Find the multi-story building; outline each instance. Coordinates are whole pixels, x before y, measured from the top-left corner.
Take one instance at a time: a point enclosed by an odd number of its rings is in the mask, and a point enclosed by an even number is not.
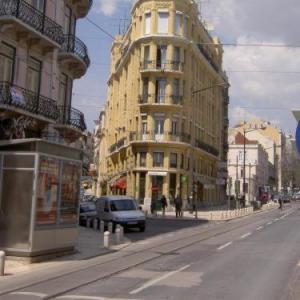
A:
[[[222,69],[222,47],[218,39],[210,36],[199,18],[199,11],[196,1],[186,0],[141,0],[134,3],[131,13],[131,23],[125,36],[117,36],[111,51],[112,64],[109,82],[109,91],[106,109],[105,137],[108,153],[100,164],[105,177],[100,174],[100,186],[106,186],[107,193],[121,193],[133,196],[149,207],[151,200],[158,200],[163,193],[169,200],[180,194],[185,201],[192,199],[202,205],[220,203],[225,197],[225,186],[216,184],[216,182],[224,184],[218,176],[219,161],[226,161],[228,114],[228,87],[227,78]]]
[[[244,171],[245,173],[245,197],[246,205],[250,205],[251,202],[257,200],[259,195],[259,190],[263,190],[268,184],[269,180],[268,155],[261,144],[256,141],[251,140],[251,141],[246,138],[239,132],[229,143],[228,162],[228,176],[231,182],[231,186],[228,192],[231,195],[238,196],[240,199],[243,194],[243,189]],[[244,138],[245,140],[245,171],[244,168]]]
[[[53,138],[56,132],[65,139],[59,139],[68,143],[77,139],[85,129],[84,115],[79,111],[71,107],[73,80],[79,78],[84,75],[90,63],[87,48],[84,43],[75,36],[76,20],[85,16],[90,8],[93,0],[66,1],[44,0],[1,0],[0,5],[0,130],[0,139],[39,137]]]
[[[82,166],[82,153],[78,146],[86,127],[83,113],[72,107],[72,90],[73,80],[79,78],[85,74],[90,63],[86,45],[75,36],[76,22],[87,14],[92,4],[92,0],[0,0],[0,7],[0,179],[0,247],[12,255],[33,256],[70,250],[76,245],[80,181]]]
[[[259,142],[264,148],[268,154],[270,163],[273,165],[273,173],[275,173],[275,178],[269,180],[271,185],[273,181],[275,191],[279,191],[285,188],[288,184],[287,179],[287,163],[285,135],[281,129],[277,128],[268,122],[266,122],[257,118],[255,118],[249,122],[240,124],[234,128],[234,131],[237,132],[243,133],[244,129],[246,130],[246,137],[250,140],[255,140]]]

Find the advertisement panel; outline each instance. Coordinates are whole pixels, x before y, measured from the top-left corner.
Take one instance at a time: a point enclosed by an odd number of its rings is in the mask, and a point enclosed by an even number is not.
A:
[[[61,196],[60,219],[60,223],[76,223],[78,218],[78,206],[80,190],[81,163],[69,162],[64,161],[63,164],[62,171],[61,192]]]
[[[37,195],[36,218],[36,225],[50,225],[56,223],[57,213],[58,192],[59,178],[59,160],[42,156],[41,155],[40,160],[38,176]]]

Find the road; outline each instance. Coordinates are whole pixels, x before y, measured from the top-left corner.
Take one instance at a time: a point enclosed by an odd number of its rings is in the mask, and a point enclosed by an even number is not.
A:
[[[35,299],[71,299],[94,300],[147,299],[156,300],[165,299],[244,300],[275,300],[300,299],[300,246],[300,213],[299,204],[285,207],[284,211],[276,210],[266,212],[224,223],[195,225],[172,232],[167,232],[161,235],[155,235],[139,240],[118,252],[84,261],[80,261],[67,264],[47,270],[40,270],[34,273],[0,281],[0,299],[30,300]]]

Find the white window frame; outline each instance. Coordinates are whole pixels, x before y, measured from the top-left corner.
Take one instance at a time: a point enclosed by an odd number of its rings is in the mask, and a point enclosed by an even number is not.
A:
[[[145,12],[144,17],[145,18],[144,25],[144,34],[146,34],[146,35],[151,33],[151,26],[152,22],[151,22],[152,20],[151,19],[152,15],[150,11],[146,11],[148,12]]]
[[[170,15],[168,11],[158,11],[157,17],[158,15],[157,22],[157,33],[160,34],[167,34],[169,30],[169,17]]]

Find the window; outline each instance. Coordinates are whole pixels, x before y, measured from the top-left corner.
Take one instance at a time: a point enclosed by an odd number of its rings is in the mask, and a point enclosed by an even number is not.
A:
[[[32,57],[31,56],[28,60],[28,66],[26,84],[26,88],[36,93],[39,93],[40,91],[41,71],[42,65],[41,61],[38,60]]]
[[[164,131],[164,119],[162,118],[155,118],[155,134],[158,135],[163,135]]]
[[[187,36],[188,36],[188,17],[184,17],[184,35]]]
[[[184,154],[181,154],[180,168],[183,169],[184,169]]]
[[[151,12],[149,12],[145,14],[145,34],[150,34],[151,30]]]
[[[167,12],[158,12],[158,28],[157,32],[160,33],[168,33],[168,25],[169,13]]]
[[[31,0],[31,5],[42,12],[45,12],[45,0]]]
[[[0,71],[1,69],[0,76],[0,81],[5,81],[12,82],[13,80],[13,73],[15,57],[15,48],[12,47],[3,43],[1,43],[0,58]]]
[[[147,153],[145,152],[140,152],[140,164],[139,162],[140,167],[146,167],[146,157]]]
[[[177,135],[177,131],[178,121],[179,120],[176,119],[172,120],[172,124],[171,133],[174,137],[175,136]]]
[[[142,134],[147,134],[147,116],[142,116]]]
[[[174,49],[173,58],[173,66],[174,70],[179,70],[180,60],[180,49],[179,47],[175,47]]]
[[[157,60],[156,65],[157,63],[157,68],[161,68],[164,69],[166,68],[167,60],[167,46],[165,45],[161,45],[157,46]]]
[[[162,152],[154,152],[153,155],[153,166],[156,167],[163,167],[164,155],[164,153]]]
[[[176,35],[180,35],[182,31],[181,29],[182,27],[182,13],[177,12],[176,14],[175,25],[175,33]]]
[[[177,97],[178,99],[179,93],[180,83],[179,79],[175,78],[173,81],[173,95]]]
[[[149,68],[150,60],[150,46],[145,46],[144,49],[144,68],[147,69]]]
[[[66,74],[61,74],[60,77],[59,97],[59,105],[64,106],[69,106],[71,101],[72,82]]]
[[[170,168],[177,168],[177,153],[171,153],[170,156]]]
[[[148,102],[149,86],[149,78],[146,77],[142,79],[142,85],[143,83],[142,90],[142,103],[146,103]]]
[[[166,79],[162,78],[158,78],[156,81],[156,103],[164,103],[165,101],[166,82]]]
[[[63,28],[64,30],[64,34],[74,34],[75,32],[76,21],[74,15],[72,14],[72,10],[67,6],[65,6],[64,15],[64,24]]]

